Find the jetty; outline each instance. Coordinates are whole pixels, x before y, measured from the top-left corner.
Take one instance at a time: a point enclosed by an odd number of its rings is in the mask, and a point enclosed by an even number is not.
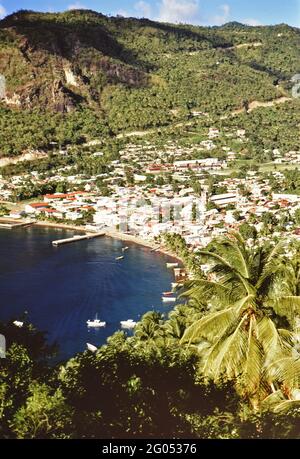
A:
[[[0,219],[0,228],[8,229],[12,229],[21,227],[25,227],[30,226],[34,224],[34,222],[30,221],[20,221],[5,219]]]
[[[52,241],[52,245],[57,247],[58,246],[70,243],[76,242],[78,241],[91,239],[103,236],[105,236],[105,232],[103,231],[104,232],[95,233],[91,233],[83,235],[76,235],[70,238],[67,238],[59,240]]]

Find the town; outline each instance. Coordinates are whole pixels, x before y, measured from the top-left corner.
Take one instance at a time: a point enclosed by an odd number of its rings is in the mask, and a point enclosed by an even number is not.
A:
[[[102,231],[135,237],[151,245],[164,233],[180,234],[191,248],[205,247],[213,238],[238,228],[246,239],[264,238],[269,235],[281,237],[285,232],[297,237],[300,233],[300,195],[280,191],[285,181],[284,168],[285,163],[293,164],[296,171],[300,160],[300,153],[291,151],[282,154],[276,147],[272,153],[273,163],[268,175],[258,169],[240,168],[239,173],[233,172],[231,168],[239,155],[226,146],[219,149],[214,142],[220,135],[219,130],[212,127],[208,130],[207,138],[199,143],[183,147],[175,140],[167,140],[162,148],[144,139],[137,142],[129,141],[118,151],[118,159],[109,160],[102,173],[89,176],[76,172],[72,166],[60,166],[48,173],[34,170],[9,177],[0,176],[0,197],[2,218],[34,222],[70,225],[75,228],[91,232]],[[18,199],[18,193],[29,183],[34,186],[56,183],[56,192],[41,194],[38,199]],[[86,161],[103,161],[104,153],[99,151],[89,151]],[[227,139],[235,136],[240,143],[246,143],[245,130],[240,129],[232,134],[226,134]],[[15,197],[16,203],[10,207],[5,205]],[[58,153],[66,157],[69,151],[63,150]],[[93,150],[99,146],[94,142]]]

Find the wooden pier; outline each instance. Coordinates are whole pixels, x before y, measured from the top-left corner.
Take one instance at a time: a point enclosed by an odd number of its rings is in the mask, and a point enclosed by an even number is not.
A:
[[[61,245],[76,242],[78,241],[92,239],[98,237],[105,236],[105,232],[101,232],[99,233],[91,233],[83,235],[76,235],[70,238],[63,239],[59,240],[52,241],[52,245],[56,247]]]

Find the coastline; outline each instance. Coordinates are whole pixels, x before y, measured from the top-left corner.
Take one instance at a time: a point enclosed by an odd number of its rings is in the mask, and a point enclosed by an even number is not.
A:
[[[183,260],[175,254],[169,251],[165,248],[160,245],[159,245],[153,241],[148,241],[138,237],[138,236],[131,235],[114,230],[110,230],[106,232],[106,236],[116,239],[124,241],[132,242],[132,243],[143,246],[161,254],[166,255],[176,260],[183,265]]]
[[[109,229],[105,232],[105,236],[115,239],[123,241],[127,241],[132,243],[138,245],[148,248],[153,251],[168,256],[183,265],[184,265],[183,260],[179,256],[153,241],[146,240],[136,236],[124,233],[114,230]],[[14,220],[14,223],[19,222],[21,227],[25,224],[30,223],[34,226],[41,227],[46,227],[62,229],[71,230],[86,233],[90,232],[83,226],[79,226],[70,224],[42,221],[34,221],[28,222],[28,220]],[[4,219],[8,222],[10,219]],[[12,218],[10,221],[13,222]]]
[[[33,223],[34,226],[47,227],[57,228],[61,229],[65,229],[83,232],[86,233],[88,232],[86,228],[82,226],[78,226],[69,224],[58,223],[42,221],[37,221]]]
[[[184,265],[183,260],[175,254],[158,244],[153,241],[145,240],[137,236],[132,235],[120,232],[116,230],[110,230],[105,231],[105,236],[113,238],[118,240],[130,242],[147,248],[161,254],[168,256],[173,259]],[[67,229],[86,233],[88,232],[86,228],[82,226],[78,226],[74,225],[59,223],[55,223],[43,221],[39,221],[34,223],[34,225],[42,227],[50,227],[54,228]]]

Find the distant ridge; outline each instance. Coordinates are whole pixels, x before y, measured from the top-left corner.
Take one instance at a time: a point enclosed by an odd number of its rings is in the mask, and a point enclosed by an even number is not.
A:
[[[43,115],[58,114],[72,118],[69,130],[71,138],[73,130],[79,131],[88,118],[91,126],[101,126],[100,132],[117,133],[121,131],[145,129],[168,125],[191,116],[192,111],[205,112],[217,115],[244,108],[245,101],[268,101],[289,95],[291,77],[300,72],[300,30],[286,25],[252,27],[235,21],[216,27],[210,27],[156,22],[148,19],[109,17],[95,11],[82,9],[56,13],[40,13],[28,10],[18,11],[0,21],[0,73],[6,79],[6,96],[0,104],[0,108],[8,119],[2,129],[18,117],[19,110],[23,110],[23,116],[17,121],[18,125],[37,112],[41,121]],[[88,136],[89,130],[87,126],[82,132],[83,140]]]

